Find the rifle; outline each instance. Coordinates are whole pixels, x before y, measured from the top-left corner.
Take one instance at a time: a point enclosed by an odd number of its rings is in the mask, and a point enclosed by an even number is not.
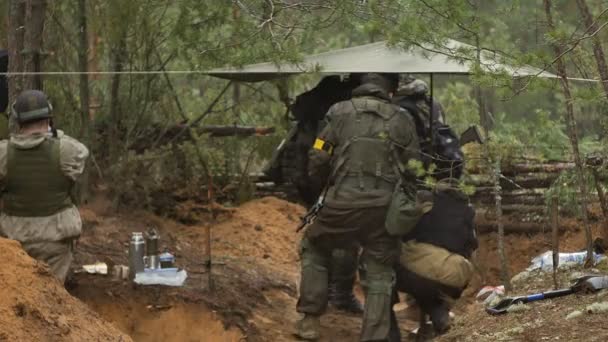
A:
[[[301,222],[299,226],[297,227],[296,232],[298,232],[308,225],[311,224],[318,215],[318,214],[323,207],[324,205],[326,190],[325,193],[320,196],[317,201],[308,211],[305,215],[301,217]]]

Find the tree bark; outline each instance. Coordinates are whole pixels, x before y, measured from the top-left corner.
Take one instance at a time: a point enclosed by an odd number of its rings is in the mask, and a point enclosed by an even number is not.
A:
[[[24,71],[42,72],[43,42],[43,37],[46,9],[47,5],[46,0],[27,0],[26,4],[24,42],[23,58],[24,66]],[[43,81],[41,75],[34,75],[26,78],[26,88],[33,89],[43,90]]]
[[[559,207],[559,201],[557,196],[553,196],[551,199],[551,216],[552,238],[552,250],[553,272],[553,276],[554,288],[556,291],[559,287],[557,272],[559,264],[559,227],[558,223]]]
[[[32,72],[38,72],[42,71],[42,50],[43,36],[46,8],[46,0],[10,0],[9,7],[9,25],[8,37],[9,59],[9,73]],[[15,97],[24,90],[29,89],[38,89],[42,90],[43,86],[41,75],[13,75],[8,77],[9,91],[9,105],[13,102]],[[16,132],[18,128],[15,118],[11,115],[9,118],[9,132]]]
[[[480,121],[485,132],[486,136],[486,142],[483,146],[484,157],[488,164],[488,172],[492,177],[492,181],[493,185],[496,215],[496,227],[498,234],[498,251],[501,269],[500,276],[507,293],[511,291],[511,285],[509,275],[507,257],[504,248],[504,233],[505,235],[502,213],[502,202],[500,180],[501,171],[500,168],[500,156],[498,156],[493,170],[492,165],[492,160],[489,148],[490,138],[490,131],[492,128],[492,124],[487,113],[482,88],[476,84],[475,89],[479,111]],[[479,33],[476,37],[476,62],[479,69],[481,68],[481,49]]]
[[[24,22],[26,5],[25,0],[10,0],[9,7],[9,24],[8,39],[9,59],[8,72],[13,73],[24,71],[23,65],[23,59],[22,52],[24,48]],[[18,75],[12,75],[8,77],[9,91],[9,105],[11,105],[14,99],[25,87],[24,76]]]
[[[602,186],[599,173],[597,169],[593,167],[591,167],[592,172],[594,177],[594,182],[600,203],[602,211],[603,219],[602,235],[603,241],[608,242],[608,202],[605,195],[604,189]]]
[[[592,43],[593,51],[601,81],[602,86],[606,96],[608,99],[608,69],[601,41],[601,36],[597,33],[592,39]],[[598,31],[598,26],[594,19],[588,6],[586,0],[577,0],[577,5],[582,16],[584,24],[587,28],[587,32],[592,33]]]
[[[87,4],[87,0],[78,0],[78,6],[77,17],[79,37],[79,45],[78,58],[79,70],[84,73],[80,75],[79,84],[79,89],[81,112],[81,130],[80,134],[85,145],[90,149],[91,141],[91,133],[90,114],[89,109],[90,105],[89,92],[89,82],[88,75],[84,72],[88,71],[88,45],[87,12],[86,8]],[[81,183],[81,200],[85,202],[88,198],[89,180],[89,167],[85,168]]]
[[[121,75],[120,73],[123,69],[123,63],[126,47],[126,30],[121,36],[115,46],[112,47],[110,51],[111,57],[111,70],[117,72],[111,76],[110,93],[110,116],[111,120],[109,153],[111,162],[116,161],[119,153],[119,141],[121,122],[121,110],[119,89],[120,91]]]
[[[587,254],[586,265],[593,265],[593,242],[591,228],[588,221],[587,203],[588,199],[588,190],[584,175],[584,168],[580,154],[576,129],[576,122],[574,116],[573,98],[571,93],[565,64],[562,58],[558,58],[556,62],[557,68],[557,73],[560,79],[566,102],[566,118],[568,135],[571,144],[576,166],[578,180],[581,193],[581,212],[585,233]],[[555,28],[551,11],[551,0],[543,0],[548,29],[554,32]],[[553,42],[552,45],[555,56],[562,56],[563,52],[563,48],[557,42]]]

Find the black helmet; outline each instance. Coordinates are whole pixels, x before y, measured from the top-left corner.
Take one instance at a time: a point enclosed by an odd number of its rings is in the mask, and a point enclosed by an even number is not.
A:
[[[12,107],[12,114],[16,117],[19,124],[20,124],[52,118],[52,106],[44,93],[38,90],[26,90],[19,94]]]

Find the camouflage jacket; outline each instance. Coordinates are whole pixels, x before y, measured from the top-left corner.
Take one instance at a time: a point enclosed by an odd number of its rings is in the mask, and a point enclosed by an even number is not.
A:
[[[386,206],[389,202],[396,183],[400,177],[405,177],[408,160],[419,157],[419,146],[414,123],[405,110],[391,103],[389,97],[379,88],[370,84],[365,84],[353,90],[353,99],[337,103],[331,107],[326,116],[326,124],[309,153],[310,159],[308,167],[311,180],[328,186],[325,205],[337,208],[352,208]]]

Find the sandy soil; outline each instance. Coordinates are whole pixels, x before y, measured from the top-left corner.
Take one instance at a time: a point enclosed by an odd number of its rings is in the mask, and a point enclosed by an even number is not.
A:
[[[53,276],[46,265],[30,258],[21,248],[17,242],[0,238],[0,260],[4,260],[0,272],[0,341],[132,341],[129,337],[104,320],[95,312],[80,301],[69,295],[63,287]]]
[[[156,227],[161,234],[161,246],[166,246],[176,254],[178,266],[188,270],[189,278],[184,287],[174,288],[152,286],[142,287],[98,275],[76,274],[70,284],[70,293],[81,300],[97,313],[91,311],[63,291],[68,308],[43,316],[43,325],[54,327],[35,334],[54,334],[56,340],[70,340],[70,335],[61,335],[63,323],[70,313],[97,324],[99,315],[136,341],[296,341],[292,334],[294,323],[299,317],[295,310],[299,269],[297,247],[300,236],[295,229],[304,210],[301,206],[273,197],[263,197],[249,202],[237,208],[214,207],[215,216],[199,204],[189,209],[186,204],[181,210],[189,212],[189,225],[143,211],[114,213],[106,201],[97,199],[82,210],[86,228],[77,247],[75,266],[101,261],[113,264],[127,264],[128,242],[131,232]],[[575,323],[563,322],[567,311],[593,301],[591,297],[574,297],[535,304],[530,311],[497,318],[488,316],[479,305],[474,303],[473,296],[481,286],[500,284],[495,234],[480,236],[481,246],[478,255],[479,272],[456,309],[457,317],[455,328],[443,339],[448,341],[541,340],[562,336],[576,339],[583,330],[577,324],[595,324],[601,316],[586,316]],[[550,248],[549,235],[507,235],[506,246],[512,275],[527,267],[532,257]],[[356,341],[360,330],[361,318],[330,310],[322,319],[322,341]],[[577,222],[564,220],[566,231],[561,240],[563,250],[577,250],[583,246],[583,235]],[[399,305],[398,315],[404,340],[417,323],[406,319],[403,305]],[[6,316],[18,322],[14,308],[19,302],[0,305],[0,324]],[[79,329],[92,328],[91,324],[81,327],[78,322],[68,320],[70,334],[78,337]],[[207,231],[211,234],[212,250],[211,274],[207,266]],[[521,293],[543,289],[547,284],[538,284],[536,288],[518,288]],[[33,282],[47,282],[48,275],[35,275]],[[42,267],[30,260],[34,274]],[[12,326],[10,335],[21,329],[14,322]],[[39,319],[40,314],[27,314],[34,319]],[[41,301],[36,297],[28,305]],[[105,331],[119,333],[111,327]],[[4,334],[10,341],[14,336]],[[522,331],[518,325],[526,324]]]

